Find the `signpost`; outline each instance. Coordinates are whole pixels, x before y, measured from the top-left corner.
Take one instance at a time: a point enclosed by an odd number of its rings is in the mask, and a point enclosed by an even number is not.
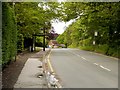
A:
[[[98,32],[96,30],[94,33],[94,40],[93,41],[94,49],[95,51],[96,39],[97,35],[98,37]]]
[[[95,41],[93,41],[93,45],[95,45]]]
[[[95,30],[94,36],[98,36],[98,32],[96,31]]]

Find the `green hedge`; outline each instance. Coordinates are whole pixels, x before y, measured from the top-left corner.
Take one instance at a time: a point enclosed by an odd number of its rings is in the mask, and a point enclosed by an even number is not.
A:
[[[80,49],[89,51],[93,51],[95,47],[93,46],[79,46]]]
[[[96,52],[104,54],[107,54],[109,48],[110,47],[106,44],[102,45],[97,45],[95,49]]]
[[[108,46],[110,45],[105,44],[104,45],[100,45],[92,46],[94,45],[90,46],[91,45],[87,46],[79,46],[80,49],[85,50],[92,51],[103,54],[115,57],[120,58],[119,54],[120,48],[119,47],[117,48],[112,48]]]
[[[14,8],[11,6],[10,8],[10,4],[6,2],[5,2],[3,3],[2,4],[2,62],[3,66],[13,59],[15,57],[17,49],[17,42],[16,44],[17,40],[17,28],[14,12]]]

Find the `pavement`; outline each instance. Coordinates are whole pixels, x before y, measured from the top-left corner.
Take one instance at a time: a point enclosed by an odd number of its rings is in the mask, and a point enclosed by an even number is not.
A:
[[[48,47],[46,50],[47,51],[41,51],[32,56],[31,57],[30,59],[29,57],[25,64],[19,76],[17,81],[14,86],[14,90],[16,88],[48,88],[48,87],[45,75],[43,72],[44,72],[42,65],[43,65],[43,60],[46,56],[49,51]]]

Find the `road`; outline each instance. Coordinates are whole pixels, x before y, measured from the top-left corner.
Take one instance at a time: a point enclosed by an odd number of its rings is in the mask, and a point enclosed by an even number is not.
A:
[[[66,48],[59,49],[55,48],[57,49],[52,49],[50,57],[51,64],[54,70],[61,80],[64,88],[118,88],[118,61],[117,59],[95,53],[92,52],[75,49],[64,49]]]

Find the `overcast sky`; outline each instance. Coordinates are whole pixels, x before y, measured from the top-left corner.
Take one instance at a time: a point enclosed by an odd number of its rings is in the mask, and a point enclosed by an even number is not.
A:
[[[56,22],[52,23],[52,25],[54,28],[56,33],[61,34],[63,33],[66,27],[70,25],[73,21],[74,20],[69,20],[71,21],[64,23],[66,22]]]

